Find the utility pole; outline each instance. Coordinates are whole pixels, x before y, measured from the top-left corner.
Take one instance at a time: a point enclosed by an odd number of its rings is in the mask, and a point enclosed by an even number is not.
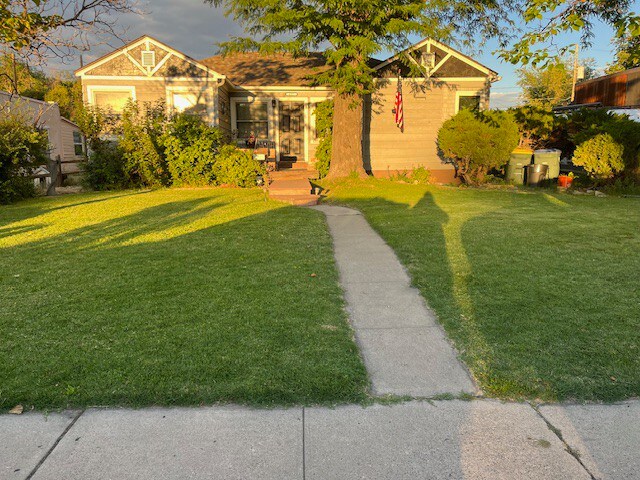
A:
[[[572,87],[571,100],[572,104],[575,100],[576,86],[578,78],[579,58],[579,45],[580,44],[576,43],[575,48],[574,60],[573,75]]]

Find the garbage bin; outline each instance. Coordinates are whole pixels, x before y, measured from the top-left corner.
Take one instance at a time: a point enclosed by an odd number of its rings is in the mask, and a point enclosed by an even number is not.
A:
[[[525,177],[524,168],[531,163],[533,151],[525,148],[516,148],[511,154],[506,170],[505,179],[506,177],[507,182],[522,185]]]
[[[554,180],[558,178],[560,171],[560,161],[561,151],[556,149],[541,149],[534,152],[534,164],[542,164],[548,166],[548,178]]]
[[[539,186],[541,182],[547,178],[548,166],[543,164],[532,164],[525,167],[526,171],[526,181],[527,185],[532,186]]]

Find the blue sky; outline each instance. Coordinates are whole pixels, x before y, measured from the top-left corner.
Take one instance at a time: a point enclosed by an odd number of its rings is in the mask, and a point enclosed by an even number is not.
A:
[[[130,40],[147,33],[197,59],[216,54],[216,43],[227,40],[231,35],[242,35],[242,29],[232,21],[224,16],[221,10],[203,4],[202,0],[154,0],[140,5],[147,11],[142,17],[129,16],[119,19],[119,24],[128,28],[126,38]],[[503,79],[492,86],[492,107],[504,107],[517,103],[519,94],[516,71],[517,67],[503,62],[494,54],[495,44],[490,43],[480,52],[466,52],[487,66],[498,72]],[[581,57],[585,58],[589,57],[594,58],[599,69],[603,69],[613,56],[614,49],[610,42],[612,32],[610,28],[604,25],[597,25],[592,48],[581,51]],[[110,42],[110,45],[96,45],[89,53],[84,55],[85,63],[107,53],[117,46],[119,42]],[[578,37],[566,35],[559,39],[559,43],[573,43]],[[78,61],[65,68],[78,68]],[[636,12],[640,6],[640,0],[634,2]]]

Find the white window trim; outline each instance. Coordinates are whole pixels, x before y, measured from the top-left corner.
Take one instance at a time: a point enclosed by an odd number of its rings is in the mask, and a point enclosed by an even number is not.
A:
[[[205,86],[199,89],[195,89],[191,86],[187,86],[167,85],[165,88],[166,105],[168,110],[172,112],[174,111],[173,98],[173,93],[191,93],[197,95],[204,95],[207,115],[207,120],[210,124],[214,124],[216,120],[215,117],[215,111],[214,98],[217,96],[213,90],[213,87]]]
[[[483,104],[484,106],[485,95],[483,90],[470,90],[466,91],[456,91],[455,104],[455,113],[457,114],[459,111],[459,105],[460,97],[472,96],[476,96],[480,97],[480,110],[484,110]]]
[[[95,96],[95,92],[129,92],[132,100],[136,102],[136,90],[135,86],[124,86],[102,85],[91,85],[87,87],[87,93],[88,103],[91,105],[96,105]]]
[[[277,122],[274,116],[277,111],[277,106],[275,110],[272,105],[273,97],[261,97],[247,96],[245,97],[232,97],[229,102],[231,111],[230,112],[231,127],[232,131],[238,131],[237,124],[237,103],[267,103],[267,127],[269,140],[277,137]],[[276,139],[276,150],[279,156],[279,147]]]

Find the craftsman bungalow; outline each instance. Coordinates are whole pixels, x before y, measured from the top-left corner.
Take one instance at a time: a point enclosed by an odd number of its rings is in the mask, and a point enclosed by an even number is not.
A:
[[[315,130],[314,106],[334,94],[330,88],[312,85],[309,76],[326,68],[323,55],[319,53],[300,58],[284,54],[262,56],[256,53],[243,53],[196,60],[149,36],[144,36],[78,70],[75,74],[81,78],[85,102],[119,112],[129,99],[144,102],[164,101],[170,110],[196,112],[241,143],[252,134],[259,138],[273,141],[276,157],[281,166],[313,166],[318,139]],[[431,170],[437,181],[447,181],[453,179],[453,169],[439,158],[436,146],[437,132],[444,121],[462,108],[488,109],[491,83],[499,79],[495,72],[450,47],[436,41],[428,39],[385,61],[373,61],[380,88],[367,102],[364,121],[365,169],[378,176],[423,166]],[[403,79],[404,105],[404,129],[400,130],[396,125],[393,111],[399,70],[408,75],[408,70],[399,59],[401,55],[420,66],[425,73],[423,78]]]

